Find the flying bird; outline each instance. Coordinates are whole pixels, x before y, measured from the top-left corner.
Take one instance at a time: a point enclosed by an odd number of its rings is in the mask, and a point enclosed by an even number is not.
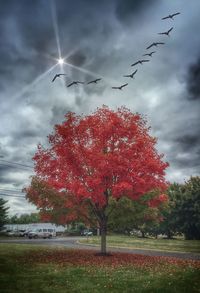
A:
[[[84,82],[78,81],[74,81],[68,85],[67,86],[67,87],[71,87],[73,85],[84,84]]]
[[[143,56],[147,56],[152,57],[152,56],[155,52],[156,51],[152,51],[152,52],[144,54]]]
[[[99,78],[94,80],[93,80],[87,83],[88,84],[95,83],[96,85],[97,82],[101,80],[101,78]]]
[[[140,60],[136,62],[131,65],[132,66],[134,66],[138,64],[142,64],[141,65],[145,62],[149,62],[151,60]]]
[[[135,74],[136,74],[138,70],[136,69],[132,74],[128,75],[124,75],[124,77],[128,77],[133,78]]]
[[[167,16],[162,18],[162,20],[169,19],[167,18],[172,19],[173,19],[173,17],[180,14],[180,12],[172,14],[170,14]]]
[[[62,75],[66,75],[67,74],[58,73],[60,74],[56,74],[52,80],[52,82],[54,82],[56,78],[62,76]]]
[[[116,89],[123,90],[121,89],[129,84],[127,83],[125,84],[124,84],[118,87],[112,87],[112,89]]]
[[[157,48],[157,45],[162,45],[160,44],[164,45],[166,43],[160,42],[153,42],[151,45],[146,48],[147,49],[152,48],[150,47],[156,46]]]
[[[173,29],[173,27],[171,27],[168,31],[159,33],[157,34],[161,35],[165,35],[169,36],[169,34]]]

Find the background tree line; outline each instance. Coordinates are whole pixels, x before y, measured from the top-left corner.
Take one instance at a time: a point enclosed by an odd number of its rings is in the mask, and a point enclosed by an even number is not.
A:
[[[119,202],[111,203],[115,207],[110,219],[109,226],[113,231],[121,233],[122,232],[129,232],[134,229],[141,231],[142,236],[149,235],[157,237],[159,234],[166,235],[168,239],[178,234],[184,234],[185,239],[195,240],[200,240],[200,176],[192,177],[183,184],[179,184],[175,183],[170,185],[167,191],[168,198],[168,202],[156,208],[153,207],[143,206],[126,198],[122,198]]]
[[[7,223],[8,224],[27,224],[36,223],[40,222],[40,217],[39,213],[33,213],[29,214],[24,214],[18,215],[14,215],[8,218]]]
[[[159,234],[166,235],[169,239],[178,234],[184,234],[186,239],[193,239],[200,240],[200,176],[192,177],[183,184],[174,183],[169,186],[167,193],[169,200],[160,205],[155,207],[152,205],[142,203],[130,200],[126,197],[123,197],[118,200],[112,199],[109,203],[109,214],[110,214],[108,226],[109,231],[119,233],[125,233],[130,234],[131,231],[136,230],[140,231],[142,236],[150,235],[157,237]],[[4,223],[11,224],[21,224],[36,223],[42,220],[39,213],[25,214],[19,216],[15,215],[11,217],[7,216],[8,207],[5,206],[7,202],[0,198],[0,226],[2,227]],[[56,210],[54,215],[51,219],[58,224],[59,224],[58,210]],[[78,220],[79,222],[84,221],[87,227],[89,222],[85,222],[85,219],[80,217]],[[150,193],[146,195],[149,204],[149,197],[153,197]],[[76,219],[72,219],[71,223],[77,223]],[[84,224],[77,224],[83,228],[84,228]],[[95,222],[91,226],[95,227]],[[64,211],[67,213],[67,209]],[[145,202],[145,197],[143,199]]]

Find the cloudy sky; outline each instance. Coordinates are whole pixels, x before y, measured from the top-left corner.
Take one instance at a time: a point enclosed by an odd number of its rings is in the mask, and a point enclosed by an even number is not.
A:
[[[32,157],[39,142],[45,145],[47,135],[52,132],[54,124],[63,122],[65,112],[71,111],[81,114],[89,114],[104,103],[113,109],[124,105],[134,112],[139,112],[146,116],[152,128],[151,133],[158,138],[157,149],[163,153],[170,166],[167,171],[167,179],[173,182],[183,182],[192,175],[199,175],[200,131],[199,115],[200,111],[200,39],[199,34],[200,20],[199,16],[200,0],[108,0],[97,1],[93,0],[17,0],[0,0],[0,149],[0,194],[7,200],[10,207],[10,214],[29,213],[36,209],[27,203],[20,192],[22,188],[28,184],[33,173]],[[103,78],[98,84],[66,87],[72,80],[80,80],[86,83],[95,78]],[[157,51],[154,55],[148,58],[150,62],[132,67],[131,64],[147,57],[141,56],[149,51]],[[112,86],[118,86],[127,82],[130,84],[121,91],[112,89]],[[180,12],[174,19],[161,20],[165,15]],[[158,41],[166,44],[146,50],[151,43]],[[52,83],[53,75],[66,72],[66,77],[58,78]],[[122,76],[130,73],[138,69],[134,79],[126,78]],[[173,27],[169,37],[157,33],[166,31]],[[65,58],[65,65],[58,64],[58,57]]]

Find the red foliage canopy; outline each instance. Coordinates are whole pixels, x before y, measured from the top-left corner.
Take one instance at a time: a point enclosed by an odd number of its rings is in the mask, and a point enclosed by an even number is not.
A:
[[[108,197],[119,198],[124,195],[134,200],[136,200],[146,193],[154,189],[158,189],[163,193],[167,186],[164,176],[164,172],[169,163],[161,161],[163,156],[158,154],[155,148],[156,139],[149,135],[149,130],[143,118],[138,114],[134,114],[124,107],[114,111],[104,106],[92,114],[84,117],[78,116],[71,112],[67,114],[63,123],[55,126],[55,133],[49,136],[50,147],[46,149],[39,145],[38,150],[34,157],[35,163],[35,170],[38,176],[50,186],[59,191],[64,190],[73,195],[80,202],[87,198],[95,205],[101,207],[106,207],[108,203]],[[154,206],[162,200],[162,195],[158,200],[151,203]]]

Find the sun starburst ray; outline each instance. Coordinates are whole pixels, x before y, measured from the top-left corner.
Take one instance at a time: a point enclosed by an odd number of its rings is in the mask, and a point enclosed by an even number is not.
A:
[[[59,59],[61,58],[61,49],[59,35],[58,27],[58,23],[56,9],[56,5],[54,0],[51,0],[51,10],[52,14],[53,26],[56,39],[57,46]]]
[[[35,85],[39,82],[53,70],[57,65],[56,63],[55,65],[54,65],[44,72],[35,78],[32,82],[25,86],[17,93],[12,97],[13,100],[18,98],[20,97],[27,92]]]

